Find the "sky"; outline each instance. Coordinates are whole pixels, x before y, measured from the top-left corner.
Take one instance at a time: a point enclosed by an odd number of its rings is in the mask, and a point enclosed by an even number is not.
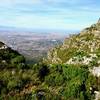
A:
[[[42,29],[59,30],[80,30],[84,28],[89,26],[94,23],[99,19],[100,15],[100,0],[0,0],[0,26],[14,27],[19,28],[37,29]]]

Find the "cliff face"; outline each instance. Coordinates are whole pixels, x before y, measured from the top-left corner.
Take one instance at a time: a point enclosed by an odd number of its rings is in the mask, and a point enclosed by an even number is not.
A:
[[[96,24],[92,25],[88,28],[85,29],[78,34],[75,34],[71,36],[68,38],[66,38],[63,44],[63,45],[60,46],[55,48],[50,51],[49,50],[48,57],[48,62],[54,64],[60,63],[73,64],[82,64],[87,65],[91,63],[92,61],[92,64],[95,60],[95,64],[96,62],[99,66],[100,59],[99,55],[100,57],[100,24],[99,20]]]

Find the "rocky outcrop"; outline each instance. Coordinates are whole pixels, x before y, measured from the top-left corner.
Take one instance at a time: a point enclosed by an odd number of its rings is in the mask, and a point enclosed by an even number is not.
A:
[[[9,48],[5,45],[4,45],[0,47],[0,51],[1,50]]]

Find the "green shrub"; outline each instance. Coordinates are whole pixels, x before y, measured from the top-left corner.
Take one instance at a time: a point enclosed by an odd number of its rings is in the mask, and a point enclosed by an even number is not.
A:
[[[14,58],[11,60],[12,65],[13,64],[17,64],[25,62],[25,58],[22,56],[18,56]]]

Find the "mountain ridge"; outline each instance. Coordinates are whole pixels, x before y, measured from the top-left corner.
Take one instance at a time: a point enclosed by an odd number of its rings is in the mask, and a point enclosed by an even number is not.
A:
[[[53,53],[52,50],[48,54],[48,58],[50,62],[50,58],[51,60],[55,60],[53,58],[53,55],[55,59],[56,58],[59,60],[58,63],[66,63],[65,61],[69,60],[69,58],[74,55],[76,54],[74,54],[75,52],[77,53],[78,51],[82,51],[87,54],[87,53],[90,54],[88,53],[93,53],[97,52],[100,48],[100,29],[99,31],[100,24],[98,23],[95,24],[90,27],[83,30],[78,34],[71,35],[70,37],[65,39],[63,45],[60,46],[53,49]],[[70,57],[68,58],[67,55],[68,57],[68,53]],[[62,55],[66,55],[62,57],[61,57]],[[71,55],[72,52],[73,54]],[[50,57],[51,55],[51,59]]]

